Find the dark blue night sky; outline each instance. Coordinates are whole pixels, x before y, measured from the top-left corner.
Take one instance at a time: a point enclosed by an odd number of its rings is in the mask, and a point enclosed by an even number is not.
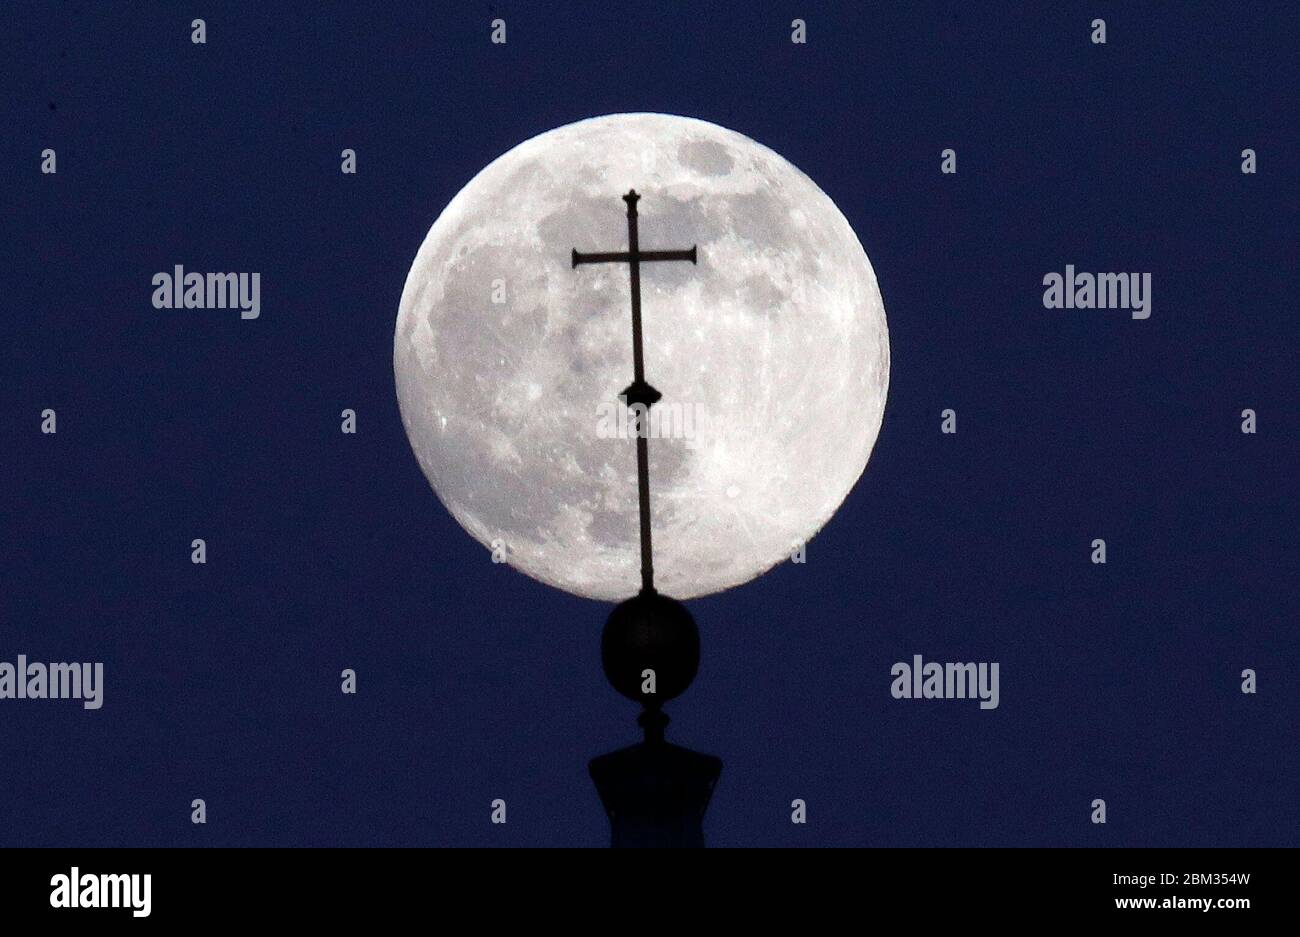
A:
[[[726,765],[705,825],[711,845],[1300,845],[1296,436],[1297,15],[1292,4],[819,4],[400,4],[6,4],[1,14],[4,351],[0,358],[0,660],[104,661],[105,705],[90,713],[75,702],[0,700],[0,845],[604,845],[609,837],[586,760],[636,739],[635,708],[605,684],[598,639],[609,606],[561,594],[491,561],[436,500],[408,447],[395,399],[391,347],[398,300],[414,253],[442,207],[492,158],[539,132],[595,114],[648,109],[708,119],[769,145],[813,178],[852,222],[878,274],[890,325],[893,373],[883,429],[866,473],[800,565],[785,564],[743,588],[692,603],[704,648],[696,684],[670,707],[672,741],[719,755]],[[917,653],[932,661],[999,661],[1001,705],[890,698],[890,666]],[[262,272],[262,314],[152,308],[150,278],[173,267]],[[1152,272],[1152,318],[1117,311],[1044,309],[1042,276],[1065,268]],[[808,45],[790,44],[792,17],[808,20]],[[358,175],[338,172],[343,147],[358,151]],[[338,432],[343,407],[358,411],[358,435]],[[190,564],[192,538],[208,540],[208,565]],[[359,694],[340,694],[342,668],[357,669]],[[508,45],[488,42],[495,16],[508,20]],[[208,44],[190,43],[192,17],[207,19]],[[958,151],[958,175],[938,171],[943,148]],[[42,409],[58,411],[58,435],[40,434]],[[939,433],[942,409],[958,411],[958,434]],[[492,799],[508,801],[508,824],[489,823]],[[57,150],[57,176],[38,171],[43,148]],[[1091,44],[1089,22],[1106,18],[1108,44]],[[1088,561],[1093,538],[1107,539],[1108,564]],[[789,822],[794,797],[808,802],[808,825]],[[1092,799],[1107,800],[1108,824],[1089,822]],[[191,799],[207,801],[207,825],[190,823]],[[1258,411],[1258,433],[1240,433],[1242,409]],[[1242,669],[1258,671],[1258,694],[1241,693]],[[1258,174],[1239,171],[1245,147],[1257,150]]]

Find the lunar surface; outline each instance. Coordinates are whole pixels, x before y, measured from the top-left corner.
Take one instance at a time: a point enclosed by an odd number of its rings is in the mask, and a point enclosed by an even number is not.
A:
[[[407,277],[396,324],[393,361],[402,419],[418,462],[443,504],[475,539],[527,575],[571,593],[602,600],[624,599],[640,589],[635,439],[617,395],[633,380],[628,264],[571,267],[571,251],[627,251],[625,192],[638,191],[640,250],[698,249],[698,263],[662,262],[641,265],[645,373],[664,398],[653,408],[649,449],[655,580],[658,591],[683,600],[738,586],[781,562],[825,525],[862,474],[881,425],[889,376],[888,328],[874,271],[854,231],[828,196],[782,156],[742,135],[699,120],[660,114],[618,114],[563,126],[522,143],[488,165],[459,192],[430,228]]]

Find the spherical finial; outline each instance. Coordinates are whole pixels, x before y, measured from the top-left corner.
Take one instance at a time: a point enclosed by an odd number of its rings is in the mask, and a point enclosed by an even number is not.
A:
[[[654,708],[686,691],[697,673],[700,653],[699,634],[692,616],[682,603],[652,591],[644,591],[614,607],[602,634],[602,660],[605,673],[610,683],[620,694],[649,708]],[[645,692],[651,686],[654,692]]]

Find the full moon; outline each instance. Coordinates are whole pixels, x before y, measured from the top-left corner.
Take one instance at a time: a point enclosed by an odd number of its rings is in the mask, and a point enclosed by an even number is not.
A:
[[[571,252],[627,251],[626,191],[638,191],[640,250],[698,249],[698,263],[645,263],[640,270],[646,379],[664,395],[650,414],[649,465],[655,578],[658,591],[683,600],[744,584],[784,560],[825,525],[863,473],[881,425],[889,377],[889,343],[884,309],[873,267],[846,218],[812,180],[771,149],[718,125],[678,116],[637,112],[586,119],[536,136],[495,159],[460,191],[432,225],[411,266],[400,302],[394,341],[394,370],[402,420],[420,466],[445,507],[474,538],[518,570],[553,587],[594,599],[621,600],[640,589],[635,429],[617,398],[633,375],[628,263],[571,267]]]

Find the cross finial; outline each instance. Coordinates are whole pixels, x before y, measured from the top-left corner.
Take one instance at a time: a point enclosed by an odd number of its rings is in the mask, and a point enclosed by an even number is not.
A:
[[[572,249],[571,260],[574,268],[581,264],[619,262],[628,263],[630,275],[632,316],[633,360],[634,369],[633,382],[620,395],[627,406],[640,406],[636,412],[638,481],[641,546],[641,567],[643,592],[654,594],[650,518],[648,464],[648,410],[662,396],[644,377],[642,346],[640,280],[640,263],[654,261],[682,261],[697,262],[696,246],[687,250],[641,251],[639,246],[637,216],[637,203],[641,197],[633,188],[621,198],[627,203],[628,235],[628,248],[627,252],[583,253]]]

